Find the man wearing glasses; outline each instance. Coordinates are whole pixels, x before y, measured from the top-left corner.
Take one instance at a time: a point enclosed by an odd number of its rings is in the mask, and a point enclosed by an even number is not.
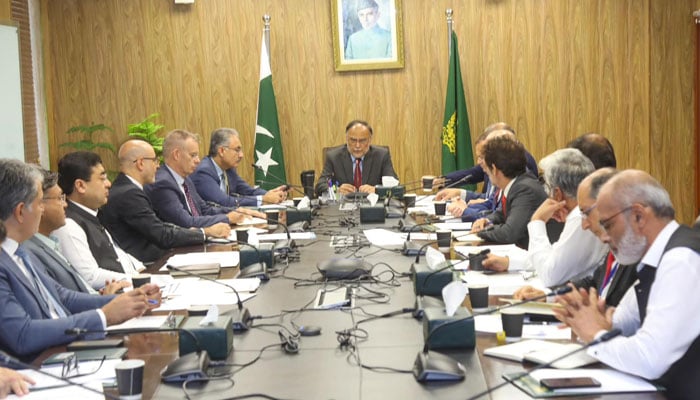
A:
[[[326,152],[324,167],[316,186],[316,193],[320,195],[328,190],[330,186],[337,186],[339,193],[344,195],[355,192],[374,193],[376,185],[381,184],[382,176],[390,176],[398,179],[392,163],[391,157],[388,147],[372,146],[373,129],[367,122],[359,120],[353,120],[346,127],[346,144],[331,148]]]
[[[654,380],[666,387],[668,397],[676,399],[700,399],[700,320],[696,314],[700,306],[700,233],[674,221],[674,210],[667,191],[647,173],[639,170],[625,170],[609,180],[601,189],[597,202],[600,224],[604,232],[602,239],[608,244],[620,264],[636,264],[639,283],[627,291],[617,308],[606,308],[595,289],[574,291],[557,299],[564,307],[556,312],[557,318],[569,325],[581,340],[588,343],[613,329],[620,329],[623,335],[590,348],[589,354],[606,364],[621,371]]]
[[[205,227],[192,229],[167,223],[158,218],[149,199],[142,188],[154,182],[159,161],[152,146],[148,143],[140,140],[129,140],[120,147],[118,155],[120,168],[120,173],[114,181],[110,190],[109,201],[98,213],[98,217],[122,248],[144,262],[154,261],[164,255],[170,248],[204,243],[205,237],[227,237],[231,230],[227,223],[215,223]]]
[[[283,185],[269,191],[259,188],[254,188],[247,184],[237,173],[236,169],[243,158],[243,150],[239,135],[236,130],[228,128],[219,128],[212,132],[210,142],[209,155],[201,161],[191,178],[195,185],[199,194],[203,199],[223,206],[236,208],[240,206],[259,206],[263,204],[278,204],[287,198],[286,186],[280,182],[276,182]]]

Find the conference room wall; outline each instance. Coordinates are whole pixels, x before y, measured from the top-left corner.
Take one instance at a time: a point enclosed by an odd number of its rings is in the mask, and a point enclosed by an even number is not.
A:
[[[647,169],[669,189],[682,222],[693,221],[696,211],[692,196],[695,186],[690,177],[696,152],[693,146],[693,32],[692,11],[700,6],[700,0],[553,0],[403,0],[404,69],[339,73],[334,71],[330,0],[198,0],[192,5],[174,5],[172,1],[98,0],[41,0],[52,165],[69,149],[57,147],[70,139],[64,131],[77,124],[106,123],[117,131],[98,138],[118,144],[124,139],[127,125],[157,111],[166,129],[183,128],[202,134],[201,151],[207,151],[210,130],[220,126],[236,127],[241,133],[247,160],[252,161],[263,13],[272,16],[271,60],[288,180],[297,185],[301,170],[322,168],[322,148],[344,142],[343,126],[354,117],[366,119],[375,127],[375,143],[390,146],[396,169],[403,181],[414,181],[423,174],[440,172],[440,143],[447,75],[447,36],[444,9],[453,8],[473,139],[489,123],[504,119],[516,128],[519,138],[538,159],[585,131],[601,132],[615,144],[620,168]],[[251,181],[254,171],[244,162],[238,172]],[[103,154],[110,168],[116,169],[115,157]]]

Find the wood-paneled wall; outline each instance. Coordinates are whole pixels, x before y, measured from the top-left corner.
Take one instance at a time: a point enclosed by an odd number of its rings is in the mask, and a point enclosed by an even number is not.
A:
[[[330,0],[199,0],[192,6],[175,5],[169,0],[41,0],[44,35],[53,164],[67,150],[56,147],[67,139],[64,133],[71,125],[102,122],[115,128],[118,134],[105,138],[117,144],[125,137],[126,125],[157,111],[167,128],[185,128],[202,134],[201,151],[207,151],[209,132],[219,126],[235,127],[241,132],[246,156],[252,160],[263,13],[272,16],[271,61],[288,177],[295,184],[301,169],[322,169],[321,147],[342,143],[344,125],[353,118],[367,119],[375,127],[375,143],[391,146],[395,166],[402,180],[409,181],[440,170],[439,143],[445,96],[447,54],[445,8],[453,8],[473,137],[488,124],[501,119],[510,123],[536,159],[544,156],[583,132],[598,131],[614,142],[620,167],[648,170],[669,189],[681,221],[691,222],[697,211],[692,201],[693,129],[693,38],[692,11],[700,6],[700,0],[430,0],[403,0],[405,66],[402,70],[336,73],[333,66]],[[243,164],[240,173],[251,180],[252,169]]]

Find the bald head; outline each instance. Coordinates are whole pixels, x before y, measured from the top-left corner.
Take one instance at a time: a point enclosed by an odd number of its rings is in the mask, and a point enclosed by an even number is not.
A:
[[[136,180],[143,185],[155,182],[155,173],[159,163],[154,148],[148,143],[141,140],[127,140],[119,149],[118,156],[120,167],[120,171]]]
[[[637,203],[650,208],[656,217],[667,220],[672,220],[675,216],[675,212],[669,194],[660,183],[645,171],[631,169],[622,171],[609,180],[600,190],[599,199],[609,201],[622,209]]]

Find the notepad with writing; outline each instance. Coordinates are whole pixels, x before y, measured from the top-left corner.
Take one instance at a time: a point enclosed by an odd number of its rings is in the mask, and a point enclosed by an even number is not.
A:
[[[484,351],[485,355],[521,362],[522,361],[527,361],[540,364],[544,364],[552,361],[566,354],[582,348],[581,344],[573,343],[564,344],[539,340],[522,340],[522,341],[506,345],[493,347],[489,348]],[[586,353],[584,349],[554,363],[552,367],[560,369],[568,369],[577,368],[597,362],[597,360]]]

